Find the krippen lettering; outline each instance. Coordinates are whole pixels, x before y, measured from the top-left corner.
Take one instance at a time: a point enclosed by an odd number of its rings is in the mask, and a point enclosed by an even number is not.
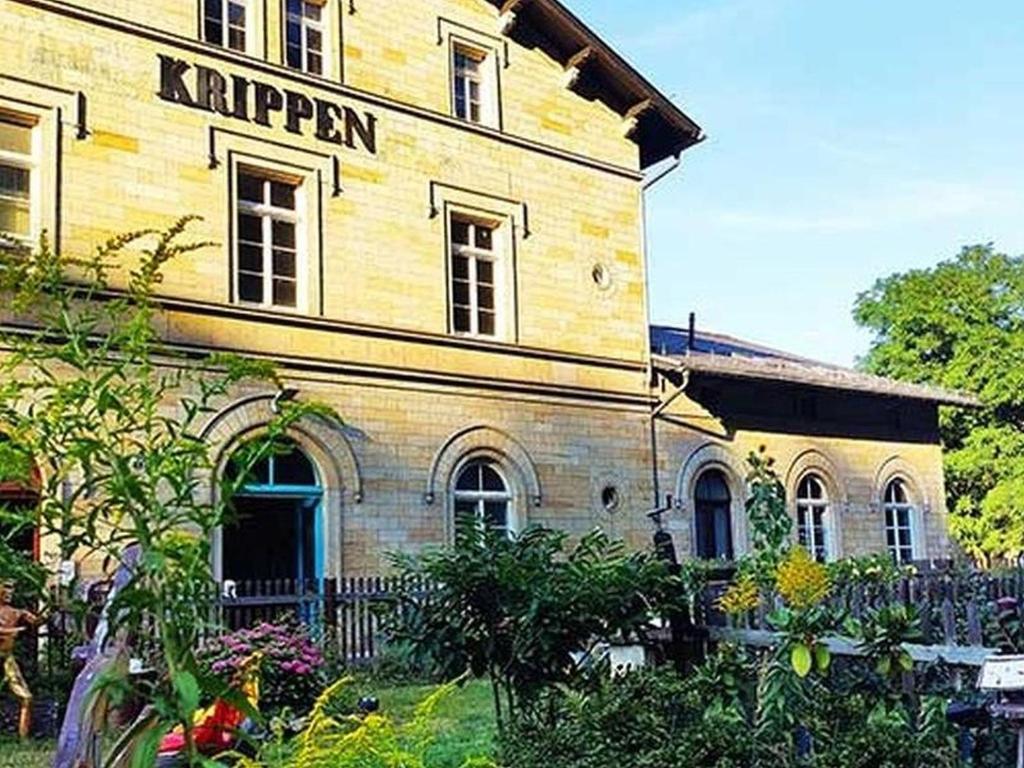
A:
[[[351,107],[289,90],[283,90],[269,84],[235,75],[228,78],[215,69],[202,65],[193,66],[185,61],[159,54],[160,72],[160,88],[157,95],[164,101],[267,127],[274,127],[273,113],[282,113],[281,127],[292,134],[302,135],[312,126],[314,137],[321,141],[354,149],[361,148],[372,155],[377,153],[376,129],[378,120],[374,114],[358,112]]]

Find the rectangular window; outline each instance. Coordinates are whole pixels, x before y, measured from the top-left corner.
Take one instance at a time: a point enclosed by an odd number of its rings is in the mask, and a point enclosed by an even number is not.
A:
[[[17,116],[0,112],[0,235],[24,241],[31,241],[36,234],[33,230],[33,200],[38,170],[35,123]]]
[[[308,0],[287,0],[286,11],[286,62],[289,67],[317,75],[324,75],[324,51],[325,45],[324,36],[324,9],[322,4]]]
[[[247,51],[248,23],[248,0],[203,0],[204,9],[203,30],[205,41],[223,47],[243,53]]]
[[[496,243],[497,225],[454,216],[451,221],[451,234],[452,282],[451,286],[452,328],[455,333],[478,336],[497,337],[499,325],[497,297],[499,264]]]
[[[454,116],[472,123],[493,125],[495,110],[492,106],[496,89],[493,85],[494,73],[493,61],[486,51],[461,44],[455,44],[453,48],[452,74],[453,104]]]
[[[814,559],[819,562],[824,563],[828,561],[828,553],[825,518],[828,509],[824,506],[800,505],[798,509],[798,537],[800,545],[807,549]]]
[[[913,562],[914,558],[913,535],[912,507],[892,505],[886,507],[886,518],[887,544],[891,555],[898,564],[907,564]]]
[[[299,181],[249,170],[239,170],[236,209],[237,209],[236,294],[240,302],[270,308],[298,309],[300,302],[301,291],[300,278],[300,218],[297,212],[301,185]]]

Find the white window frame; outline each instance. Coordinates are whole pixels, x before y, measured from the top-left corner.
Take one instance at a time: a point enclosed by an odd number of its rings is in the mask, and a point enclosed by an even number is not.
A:
[[[452,39],[450,50],[450,68],[451,113],[455,118],[472,124],[495,128],[498,127],[498,119],[497,56],[495,51],[460,39]],[[476,82],[479,87],[479,120],[472,120],[470,89],[471,82]],[[477,61],[478,66],[474,74],[459,66],[459,56]],[[458,113],[458,98],[460,89],[465,100],[466,114],[461,117]]]
[[[234,248],[233,292],[238,305],[296,314],[306,313],[308,305],[308,239],[305,216],[307,179],[255,166],[244,165],[236,167],[233,191]],[[262,229],[263,287],[263,302],[244,301],[241,297],[240,287],[241,267],[241,236],[238,220],[241,213],[259,217]],[[294,307],[273,303],[273,224],[275,220],[295,224],[295,263],[296,303]],[[274,207],[270,201],[270,185],[273,180],[295,186],[295,210]],[[263,182],[263,201],[259,203],[241,200],[238,178],[242,175],[258,176]]]
[[[917,507],[914,502],[910,484],[903,477],[894,477],[887,481],[883,488],[883,497],[882,502],[887,550],[898,565],[905,565],[919,557],[918,541]],[[897,484],[902,487],[906,502],[900,502],[890,501],[890,490]],[[899,526],[899,512],[906,512],[908,526]],[[911,552],[910,561],[902,560],[902,552],[907,549]],[[891,530],[894,534],[895,545],[889,545],[889,534]],[[903,541],[904,530],[910,541]],[[890,513],[894,524],[890,526]]]
[[[289,0],[284,0],[283,15],[284,21],[283,30],[284,64],[292,69],[317,76],[324,77],[329,75],[328,69],[329,65],[327,52],[330,46],[327,3],[314,0],[297,0],[300,4],[300,12],[297,18],[300,36],[299,43],[301,66],[297,68],[290,65],[288,61],[288,49],[289,45],[288,32],[289,23],[296,20],[295,16],[289,8]],[[319,72],[313,72],[309,67],[309,34],[310,28],[320,33],[321,47],[319,51],[321,63]],[[310,19],[305,12],[307,6],[313,6],[320,9],[320,18],[317,22]]]
[[[831,562],[835,557],[834,540],[835,536],[832,515],[832,504],[828,484],[818,472],[809,472],[801,477],[797,485],[796,503],[798,544],[805,534],[806,543],[801,544],[816,561],[820,549],[824,554],[825,562]],[[821,498],[802,495],[801,491],[806,483],[815,482],[821,490]],[[821,529],[823,541],[818,542],[814,520],[817,512],[821,513]],[[801,514],[807,524],[800,525]]]
[[[453,476],[452,488],[454,527],[456,531],[460,522],[457,512],[458,503],[472,503],[475,507],[475,522],[479,529],[483,530],[486,523],[486,503],[504,503],[506,511],[506,523],[504,528],[493,527],[492,530],[501,530],[510,538],[518,532],[518,526],[515,514],[515,497],[506,473],[498,463],[488,458],[473,458],[462,463]],[[489,467],[496,473],[503,483],[505,490],[500,492],[478,490],[472,491],[458,490],[457,486],[464,473],[481,465]]]
[[[0,116],[9,122],[21,125],[30,131],[30,155],[0,149],[0,163],[29,171],[29,232],[25,236],[13,233],[0,232],[0,238],[10,242],[17,243],[33,248],[37,243],[41,235],[42,175],[41,170],[42,132],[38,116],[14,111],[10,111],[0,108]]]
[[[206,34],[207,8],[208,0],[201,0],[201,34],[204,41],[218,46],[226,50],[247,54],[252,52],[254,32],[252,0],[221,0],[221,21],[222,35],[221,40],[210,40]],[[243,32],[245,39],[245,45],[241,50],[230,47],[230,30],[232,26],[230,22],[230,8],[233,4],[243,8],[245,15],[245,21]]]
[[[490,340],[503,340],[506,336],[506,306],[505,294],[507,289],[505,243],[505,222],[452,210],[449,216],[448,245],[449,257],[449,320],[451,331],[454,335]],[[478,273],[480,260],[491,262],[493,267],[494,317],[494,334],[480,333],[479,314],[479,286]],[[456,328],[456,307],[454,291],[455,278],[455,261],[457,257],[467,258],[469,266],[470,330],[460,330]],[[492,249],[488,251],[474,246],[476,229],[484,226],[492,231]],[[454,226],[457,221],[469,226],[469,245],[454,243]]]

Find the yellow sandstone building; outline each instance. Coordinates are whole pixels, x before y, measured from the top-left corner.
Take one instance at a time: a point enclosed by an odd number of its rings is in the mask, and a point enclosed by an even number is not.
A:
[[[745,549],[743,461],[749,451],[765,444],[785,475],[801,540],[822,558],[888,551],[904,561],[948,554],[936,407],[957,397],[840,372],[718,337],[661,329],[648,329],[643,192],[702,138],[701,129],[557,0],[1,0],[0,20],[0,231],[33,241],[46,231],[60,250],[86,249],[118,232],[165,225],[186,213],[203,215],[195,236],[220,243],[173,264],[163,287],[166,335],[184,348],[234,351],[275,361],[295,391],[336,407],[349,425],[343,430],[310,423],[293,435],[299,452],[274,463],[240,503],[241,523],[216,541],[215,571],[223,579],[335,576],[380,572],[387,553],[449,541],[456,517],[472,516],[509,531],[538,523],[581,533],[598,525],[639,547],[649,544],[656,509],[684,555],[731,557]],[[224,406],[204,432],[223,457],[268,419],[274,392],[253,391]]]

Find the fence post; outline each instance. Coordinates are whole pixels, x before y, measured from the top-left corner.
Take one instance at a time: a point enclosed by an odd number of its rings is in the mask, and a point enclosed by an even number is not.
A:
[[[324,622],[326,627],[333,631],[337,631],[338,619],[338,586],[337,579],[333,578],[325,578],[323,582],[324,606]]]

